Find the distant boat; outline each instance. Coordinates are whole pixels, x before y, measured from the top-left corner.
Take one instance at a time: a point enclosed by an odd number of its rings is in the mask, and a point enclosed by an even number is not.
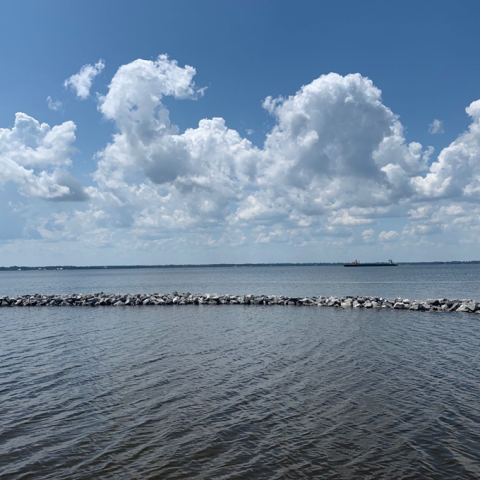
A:
[[[361,263],[357,260],[353,261],[355,262],[344,264],[344,267],[394,267],[398,266],[398,264],[393,262],[394,261],[390,260],[387,262],[366,263]]]

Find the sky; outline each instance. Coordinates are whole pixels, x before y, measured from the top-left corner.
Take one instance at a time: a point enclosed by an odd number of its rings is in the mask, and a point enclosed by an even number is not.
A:
[[[0,7],[0,250],[0,265],[84,265],[299,262],[480,260],[480,246],[480,2],[425,1],[421,2],[265,0],[85,1],[3,1]]]

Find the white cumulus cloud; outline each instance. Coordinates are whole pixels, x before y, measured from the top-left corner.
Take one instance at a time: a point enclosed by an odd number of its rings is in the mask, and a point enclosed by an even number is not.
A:
[[[198,127],[187,129],[182,135],[177,127],[170,122],[168,109],[162,104],[162,97],[167,96],[183,99],[197,99],[198,91],[193,80],[195,69],[189,66],[182,67],[165,55],[161,55],[155,61],[137,60],[120,68],[112,79],[107,94],[99,99],[99,109],[106,118],[115,122],[118,131],[104,150],[98,154],[98,168],[94,176],[101,190],[110,192],[109,198],[121,202],[133,192],[128,180],[140,172],[142,180],[150,183],[150,189],[165,200],[156,205],[145,205],[136,221],[158,225],[155,221],[147,221],[146,217],[162,218],[162,224],[187,225],[197,223],[224,221],[231,212],[230,204],[241,199],[243,186],[253,178],[259,153],[248,140],[241,137],[237,131],[229,129],[222,118],[204,119],[200,121]]]
[[[64,83],[65,88],[69,87],[76,93],[77,97],[83,100],[89,97],[91,88],[94,78],[101,73],[105,66],[105,61],[101,59],[93,65],[87,64],[81,67],[80,71],[67,79]]]
[[[427,175],[414,178],[413,183],[420,197],[435,198],[461,198],[476,201],[480,200],[480,101],[479,99],[466,108],[466,112],[471,118],[471,123],[468,130],[462,134],[454,141],[440,152],[437,160],[433,162]]]
[[[404,129],[397,116],[382,103],[380,91],[371,80],[358,74],[343,76],[336,74],[323,75],[291,96],[265,99],[264,106],[276,122],[262,149],[254,147],[250,141],[228,126],[223,118],[202,119],[197,128],[190,128],[182,133],[170,120],[170,113],[162,101],[165,96],[183,99],[198,99],[199,91],[194,82],[195,68],[183,66],[161,54],[156,60],[136,60],[119,68],[111,81],[107,94],[99,98],[99,109],[105,118],[115,122],[117,132],[105,149],[98,153],[98,168],[94,175],[98,186],[89,188],[90,195],[119,222],[125,222],[143,235],[189,228],[222,228],[266,224],[284,224],[290,228],[327,230],[330,226],[357,227],[374,223],[374,218],[388,215],[396,205],[409,200],[415,193],[412,179],[425,172],[433,149],[414,142],[406,143]],[[257,243],[271,241],[256,234]]]
[[[73,121],[51,127],[19,112],[13,129],[0,129],[0,164],[3,174],[0,183],[15,182],[22,194],[54,200],[89,200],[79,209],[37,221],[40,235],[48,240],[69,241],[78,237],[86,244],[99,247],[120,246],[125,250],[173,249],[184,244],[196,249],[249,246],[273,249],[285,243],[294,248],[368,248],[376,242],[424,246],[429,249],[439,234],[475,244],[480,228],[480,212],[476,206],[480,199],[480,99],[465,109],[472,120],[469,128],[434,158],[434,149],[406,139],[406,130],[397,115],[383,103],[381,92],[370,79],[356,73],[344,76],[333,73],[320,76],[290,95],[266,98],[262,104],[274,121],[263,145],[257,147],[246,137],[252,133],[247,127],[243,136],[221,117],[203,118],[195,126],[182,131],[171,121],[169,107],[175,109],[175,100],[198,100],[205,91],[194,84],[196,69],[161,55],[153,60],[138,59],[120,67],[111,80],[105,95],[98,97],[98,111],[115,126],[115,133],[97,154],[92,186],[85,188],[69,174],[71,150],[76,135]],[[88,97],[93,79],[103,68],[103,61],[86,67],[65,82],[82,98]]]
[[[0,137],[0,185],[10,182],[17,184],[21,193],[27,196],[38,197],[53,200],[86,200],[86,195],[81,184],[70,176],[67,169],[71,164],[70,155],[75,137],[75,124],[70,121],[51,128],[47,123],[41,123],[24,113],[17,113],[15,117],[15,123],[13,128],[0,128]]]
[[[355,217],[349,214],[351,208],[366,208],[383,209],[394,205],[412,196],[411,177],[425,171],[432,148],[423,149],[419,143],[406,143],[402,126],[397,116],[382,103],[381,93],[371,80],[358,74],[342,76],[332,73],[320,77],[300,89],[294,96],[275,98],[267,97],[263,104],[267,111],[275,117],[276,124],[267,137],[263,154],[263,162],[259,170],[258,183],[265,192],[254,194],[261,197],[283,198],[289,216],[307,215],[312,216],[330,215],[334,224],[352,225],[369,223],[368,219]],[[270,204],[278,203],[271,199]]]

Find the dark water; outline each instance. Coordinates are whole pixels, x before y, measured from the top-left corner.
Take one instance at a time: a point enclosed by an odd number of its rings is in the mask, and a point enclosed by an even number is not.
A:
[[[480,315],[383,310],[379,311],[260,306],[190,306],[184,307],[0,309],[0,478],[207,478],[480,478]],[[1,291],[77,291],[80,284],[83,291],[168,291],[173,290],[279,292],[284,293],[329,287],[325,279],[311,285],[294,273],[261,286],[261,279],[273,275],[257,268],[250,275],[222,272],[189,278],[191,273],[100,272],[97,284],[94,272],[19,272],[2,276]],[[455,296],[476,298],[477,270],[467,268],[459,274],[452,270],[443,284],[397,283],[402,295],[411,297],[454,296],[441,293],[447,284],[457,288]],[[333,277],[331,288],[370,289],[369,285]],[[384,295],[396,286],[385,281],[374,286]],[[189,288],[198,279],[200,288]],[[35,284],[35,274],[44,280]]]

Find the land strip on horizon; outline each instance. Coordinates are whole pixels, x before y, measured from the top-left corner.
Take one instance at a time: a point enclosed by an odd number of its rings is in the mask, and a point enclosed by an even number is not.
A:
[[[153,265],[106,265],[84,266],[65,265],[47,266],[4,266],[0,267],[0,271],[37,270],[74,270],[97,269],[121,269],[168,268],[203,268],[216,267],[220,268],[231,267],[279,267],[318,266],[343,266],[344,262],[317,262],[315,263],[259,263],[227,264],[223,263],[217,264],[175,264]],[[480,264],[480,260],[473,260],[469,261],[442,261],[420,262],[396,262],[400,265],[447,265]]]

